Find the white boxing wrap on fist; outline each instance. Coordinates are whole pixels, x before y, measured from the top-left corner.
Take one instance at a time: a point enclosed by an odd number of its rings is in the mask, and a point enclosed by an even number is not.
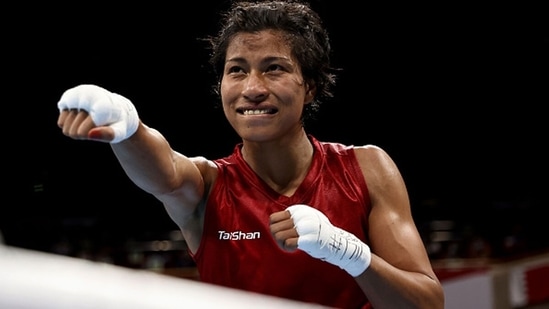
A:
[[[110,126],[114,131],[114,139],[109,143],[118,143],[128,138],[136,132],[139,124],[139,116],[133,104],[126,98],[122,96],[95,85],[83,84],[67,90],[63,94],[58,103],[58,107],[60,111],[74,109],[87,111],[96,126]]]
[[[301,204],[297,204],[286,208],[290,213],[299,236],[298,241],[298,249],[302,250],[314,257],[328,262],[339,267],[347,272],[355,278],[369,267],[371,260],[371,254],[369,246],[363,242],[354,235],[340,228],[333,226],[329,220],[323,213],[316,209],[307,205]]]

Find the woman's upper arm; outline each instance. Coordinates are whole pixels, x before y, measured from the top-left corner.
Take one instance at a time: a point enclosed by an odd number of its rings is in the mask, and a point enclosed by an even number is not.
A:
[[[368,187],[371,201],[371,210],[369,218],[369,234],[371,251],[396,267],[404,270],[424,273],[432,277],[433,273],[425,247],[412,216],[410,202],[406,186],[398,167],[389,155],[381,148],[372,145],[357,148],[356,153]]]
[[[210,170],[213,163],[201,157],[192,158],[188,158],[182,155],[174,154],[174,164],[175,174],[179,175],[174,182],[172,190],[163,193],[156,196],[164,205],[173,221],[182,228],[188,223],[191,218],[196,217],[199,212],[198,208],[205,199],[205,191],[208,186],[208,178],[212,173]]]

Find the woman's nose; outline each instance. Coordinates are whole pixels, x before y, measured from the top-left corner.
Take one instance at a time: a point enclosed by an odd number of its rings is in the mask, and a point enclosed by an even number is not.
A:
[[[262,99],[267,96],[268,92],[268,88],[266,84],[266,81],[264,77],[261,73],[252,71],[248,75],[245,82],[245,86],[243,90],[243,95],[247,98],[251,100],[258,100]]]

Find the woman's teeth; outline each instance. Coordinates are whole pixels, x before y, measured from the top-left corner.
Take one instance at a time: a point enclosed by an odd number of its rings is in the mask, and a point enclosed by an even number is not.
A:
[[[243,113],[245,115],[253,115],[268,114],[270,110],[244,110]]]

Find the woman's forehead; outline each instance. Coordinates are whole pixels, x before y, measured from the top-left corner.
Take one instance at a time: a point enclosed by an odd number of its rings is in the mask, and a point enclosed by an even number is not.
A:
[[[241,32],[234,35],[229,42],[227,50],[227,58],[232,57],[228,55],[243,53],[244,51],[257,52],[261,51],[264,52],[269,51],[273,53],[284,55],[291,55],[291,48],[282,32],[271,30],[263,30],[256,32]]]

